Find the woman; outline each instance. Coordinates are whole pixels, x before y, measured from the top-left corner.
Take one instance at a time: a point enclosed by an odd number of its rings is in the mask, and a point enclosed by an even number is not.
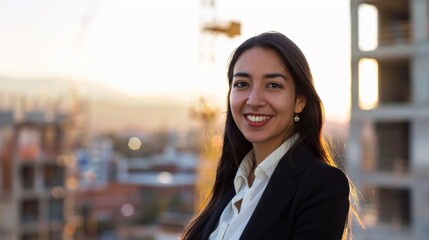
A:
[[[182,238],[187,240],[206,239],[213,240],[224,239],[228,240],[241,239],[293,240],[304,239],[333,240],[346,238],[350,207],[349,198],[351,186],[345,174],[334,163],[323,138],[322,131],[324,116],[322,103],[314,87],[311,72],[306,59],[301,50],[289,39],[279,32],[266,32],[248,39],[237,48],[231,57],[228,70],[229,90],[229,97],[222,153],[216,174],[216,178],[210,198],[202,211],[192,220],[183,233]]]

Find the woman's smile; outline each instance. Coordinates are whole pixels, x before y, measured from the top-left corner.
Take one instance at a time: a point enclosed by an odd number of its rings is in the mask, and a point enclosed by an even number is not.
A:
[[[246,114],[244,115],[248,122],[249,126],[254,127],[261,127],[265,125],[270,121],[271,117],[272,116],[266,115],[250,114]]]

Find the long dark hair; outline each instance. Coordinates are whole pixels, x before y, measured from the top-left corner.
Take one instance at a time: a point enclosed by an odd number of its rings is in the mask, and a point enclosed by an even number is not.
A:
[[[336,165],[324,140],[322,131],[324,119],[324,110],[321,100],[316,91],[314,86],[312,74],[308,63],[305,56],[296,44],[284,35],[278,32],[266,32],[250,38],[242,43],[232,54],[229,60],[228,73],[229,90],[228,95],[228,99],[230,94],[234,68],[237,61],[244,52],[255,47],[268,48],[276,51],[294,79],[296,96],[304,96],[306,103],[305,107],[300,114],[300,119],[299,124],[294,125],[294,132],[300,135],[299,141],[292,147],[291,151],[297,146],[301,144],[305,145],[311,151],[315,157],[328,164],[336,167]],[[230,104],[228,100],[222,152],[217,169],[214,185],[209,199],[202,211],[192,220],[183,233],[182,238],[188,240],[200,239],[205,225],[212,214],[219,201],[227,188],[233,185],[233,181],[239,166],[246,154],[252,149],[252,145],[239,130],[232,116]]]

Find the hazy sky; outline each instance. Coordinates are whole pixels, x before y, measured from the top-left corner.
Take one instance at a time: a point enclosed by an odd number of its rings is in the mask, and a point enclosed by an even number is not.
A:
[[[350,39],[349,0],[266,0],[262,1],[250,0],[217,0],[213,8],[204,5],[202,0],[159,0],[155,1],[131,0],[0,0],[0,76],[31,79],[51,77],[59,79],[71,78],[77,81],[96,81],[132,95],[168,97],[177,101],[188,102],[195,101],[201,95],[205,95],[223,107],[226,91],[226,61],[232,50],[245,39],[263,31],[274,30],[282,32],[296,42],[307,56],[315,78],[316,86],[325,105],[328,119],[344,122],[349,119],[350,91]],[[200,27],[206,22],[215,20],[221,23],[232,20],[241,22],[242,34],[234,38],[201,34]]]

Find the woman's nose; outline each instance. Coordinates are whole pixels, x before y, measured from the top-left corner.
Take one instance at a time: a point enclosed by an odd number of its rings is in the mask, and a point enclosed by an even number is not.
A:
[[[261,90],[254,88],[250,93],[247,99],[246,104],[251,107],[259,107],[265,105],[265,102],[263,94]]]

